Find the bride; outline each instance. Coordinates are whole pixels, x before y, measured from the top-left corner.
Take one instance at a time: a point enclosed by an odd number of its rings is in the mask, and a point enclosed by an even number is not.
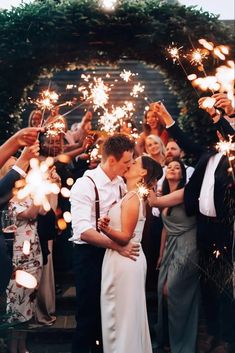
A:
[[[102,332],[104,353],[152,353],[152,350],[147,317],[145,291],[146,265],[146,259],[141,248],[140,255],[135,262],[121,256],[115,251],[107,249],[104,257],[102,269],[101,296]],[[109,210],[109,215],[99,220],[99,229],[111,239],[121,245],[125,245],[130,241],[140,243],[145,219],[145,205],[138,189],[138,184],[143,182],[146,187],[151,188],[162,175],[162,167],[158,163],[148,156],[143,156],[136,159],[124,176],[127,182],[127,194]]]

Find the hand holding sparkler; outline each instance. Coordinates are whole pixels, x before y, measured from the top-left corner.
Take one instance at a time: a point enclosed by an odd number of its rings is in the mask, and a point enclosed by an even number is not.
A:
[[[14,141],[17,145],[17,149],[21,147],[28,146],[32,146],[30,145],[34,144],[37,139],[38,135],[39,132],[43,132],[44,130],[44,128],[29,127],[27,128],[22,129],[15,134],[12,138]]]
[[[200,108],[204,110],[212,117],[214,122],[216,122],[218,121],[220,117],[220,113],[216,111],[215,105],[216,101],[213,97],[203,97],[198,100],[199,109]]]
[[[227,94],[221,93],[217,93],[212,96],[215,100],[215,105],[214,105],[216,109],[223,109],[228,116],[234,114],[234,108],[232,102],[228,97]]]
[[[168,126],[173,124],[174,122],[174,120],[166,108],[164,104],[160,101],[159,101],[151,104],[151,106],[156,113],[161,117],[161,121],[163,125]]]

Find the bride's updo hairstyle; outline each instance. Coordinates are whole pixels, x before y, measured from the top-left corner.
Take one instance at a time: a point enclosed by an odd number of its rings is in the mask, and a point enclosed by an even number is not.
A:
[[[141,155],[142,167],[147,170],[147,174],[144,177],[144,183],[147,185],[145,186],[149,188],[153,187],[156,182],[162,177],[163,173],[163,171],[161,165],[152,158],[148,156],[143,155],[142,157]]]

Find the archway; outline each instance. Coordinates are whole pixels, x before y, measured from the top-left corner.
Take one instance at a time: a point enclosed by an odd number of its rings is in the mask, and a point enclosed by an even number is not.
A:
[[[191,85],[178,65],[173,64],[172,60],[167,60],[166,48],[173,42],[187,51],[192,50],[192,44],[197,45],[197,40],[202,37],[217,43],[230,44],[231,39],[227,30],[216,17],[207,13],[201,13],[192,7],[188,8],[176,5],[169,5],[158,0],[147,0],[143,1],[129,0],[123,0],[114,13],[106,13],[101,10],[96,0],[72,0],[62,1],[44,0],[46,1],[22,5],[10,11],[1,11],[0,16],[1,29],[0,40],[0,116],[1,138],[4,139],[20,125],[20,115],[27,98],[28,91],[38,79],[41,73],[47,71],[64,69],[73,62],[78,67],[87,67],[99,64],[112,64],[121,58],[126,58],[144,61],[149,65],[158,66],[166,76],[166,80],[171,89],[177,94],[180,106],[184,107],[181,120],[184,127],[192,132],[197,138],[204,130],[205,136],[209,135],[205,127],[207,123],[202,112],[197,109],[197,96]],[[204,64],[209,73],[216,66],[212,58]],[[187,62],[185,67],[189,69],[190,74],[195,69]]]

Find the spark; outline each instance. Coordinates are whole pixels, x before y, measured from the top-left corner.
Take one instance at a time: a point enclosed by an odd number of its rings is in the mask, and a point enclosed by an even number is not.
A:
[[[47,89],[47,90],[42,91],[40,94],[40,98],[35,101],[37,102],[35,102],[40,109],[46,109],[51,110],[57,102],[59,97],[57,93],[55,91],[51,91]]]
[[[180,59],[180,50],[184,47],[182,46],[178,48],[175,46],[174,45],[174,43],[172,43],[173,46],[169,46],[167,50],[173,60],[173,64],[174,63],[178,60]]]
[[[217,259],[221,254],[219,250],[214,250],[213,253],[214,254]]]
[[[72,221],[72,217],[70,212],[67,211],[63,213],[63,217],[66,223],[70,223]]]
[[[134,74],[130,71],[128,71],[124,69],[121,73],[120,76],[125,82],[129,82],[131,77],[131,76],[135,76],[135,74]]]
[[[49,169],[52,165],[52,159],[48,158],[44,161],[40,163],[38,159],[34,158],[30,160],[30,166],[31,168],[27,175],[25,179],[25,183],[24,187],[17,191],[17,196],[20,201],[28,196],[31,197],[35,206],[42,206],[45,211],[49,211],[51,208],[50,204],[48,200],[48,195],[53,194],[58,194],[60,190],[56,183],[52,183],[49,179]]]
[[[225,141],[219,141],[216,145],[216,149],[220,152],[224,154],[227,154],[229,156],[231,151],[235,151],[235,143],[233,142],[232,141],[233,136],[229,136],[229,140],[227,141],[223,140]]]
[[[137,192],[140,198],[143,199],[147,197],[149,193],[149,189],[142,183],[138,183],[140,184],[137,184]]]
[[[204,47],[204,48],[210,50],[208,51],[213,51],[214,47],[214,44],[212,42],[208,42],[208,41],[202,38],[197,41]]]
[[[216,99],[211,97],[208,97],[203,101],[202,106],[204,108],[211,108],[215,105],[216,101]]]
[[[89,83],[88,87],[84,86],[80,86],[77,90],[83,94],[83,98],[85,101],[89,101],[89,99],[94,106],[94,110],[96,110],[101,107],[101,108],[105,109],[105,105],[108,103],[109,97],[108,93],[111,89],[103,82],[102,78],[93,77],[93,82],[90,82],[91,75],[81,75],[81,76],[84,80],[84,81]]]
[[[200,49],[197,49],[193,50],[189,56],[191,64],[196,65],[202,65],[202,61],[208,57],[207,53],[208,53],[207,51]]]
[[[134,85],[132,90],[130,94],[132,96],[136,98],[139,96],[139,93],[143,93],[145,88],[145,86],[140,84],[139,82],[138,84]]]
[[[193,81],[193,80],[197,79],[197,75],[195,74],[191,74],[187,76],[187,77],[189,81]]]
[[[29,255],[30,251],[30,242],[27,240],[26,239],[23,243],[23,252],[25,255]]]
[[[31,274],[23,270],[16,270],[15,277],[15,279],[17,284],[22,286],[26,288],[32,289],[36,287],[37,285],[37,281],[35,277]]]
[[[234,61],[230,60],[226,62],[227,65],[225,65],[220,66],[216,69],[216,73],[215,75],[220,85],[220,91],[223,92],[227,92],[228,97],[233,103],[234,101],[234,72],[235,68]]]
[[[46,130],[45,135],[47,137],[55,137],[66,132],[67,128],[64,117],[60,115],[57,115],[52,122],[45,126]]]
[[[215,56],[222,60],[225,60],[226,58],[224,54],[220,51],[219,47],[215,47],[217,48],[214,48],[213,52]]]

